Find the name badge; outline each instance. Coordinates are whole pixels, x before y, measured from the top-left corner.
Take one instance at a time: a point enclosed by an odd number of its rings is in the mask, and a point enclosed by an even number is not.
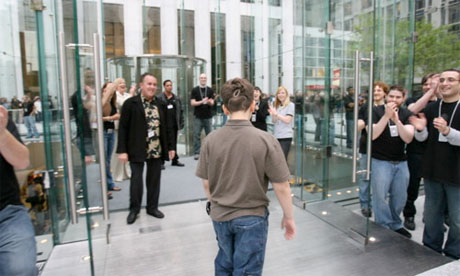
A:
[[[256,115],[257,114],[253,113],[251,119],[252,122],[256,122]]]
[[[170,104],[166,107],[169,109],[173,109],[173,105],[171,104]]]
[[[442,133],[439,133],[438,141],[441,142],[448,142],[447,137],[446,139],[446,135],[445,137]]]
[[[398,137],[399,135],[398,130],[396,125],[391,125],[389,126],[390,132],[391,137]]]
[[[148,138],[150,138],[154,136],[154,131],[149,131],[148,134]]]

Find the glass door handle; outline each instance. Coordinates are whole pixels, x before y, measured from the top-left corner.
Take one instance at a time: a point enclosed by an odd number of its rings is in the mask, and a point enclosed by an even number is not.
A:
[[[352,179],[352,183],[356,183],[357,167],[358,144],[358,140],[357,142],[358,136],[358,95],[360,94],[359,77],[359,71],[360,73],[359,67],[360,63],[359,56],[359,51],[355,51],[355,72],[354,77],[355,75],[354,82],[355,91],[354,100],[354,109],[353,118],[354,122],[353,135],[353,146]]]
[[[373,92],[374,86],[373,88],[374,78],[373,74],[374,72],[374,53],[375,52],[371,51],[369,60],[370,64],[369,80],[369,84],[368,107],[368,122],[373,122],[373,108],[374,104],[373,97]],[[367,155],[366,166],[367,170],[366,175],[366,180],[370,181],[371,170],[372,142],[372,138],[373,132],[372,123],[371,125],[370,123],[371,127],[368,127],[367,146]]]
[[[66,65],[65,42],[64,32],[59,32],[58,36],[59,44],[60,75],[61,83],[61,92],[63,107],[62,111],[63,115],[64,125],[64,136],[66,157],[67,177],[68,189],[70,204],[70,212],[72,225],[78,223],[77,209],[76,204],[75,186],[74,179],[74,172],[72,151],[71,128],[70,116],[69,97],[67,85],[67,69]]]
[[[104,132],[102,116],[103,116],[102,109],[102,95],[99,91],[102,87],[101,71],[100,60],[99,34],[94,32],[93,37],[93,58],[94,64],[96,100],[97,135],[99,147],[100,164],[101,187],[103,210],[103,220],[109,220],[107,189],[106,158],[105,154],[104,143]]]
[[[355,86],[354,105],[354,121],[353,144],[353,151],[352,174],[352,182],[356,183],[356,174],[366,173],[366,180],[370,180],[370,176],[372,141],[372,127],[368,127],[367,146],[367,151],[366,170],[357,171],[358,140],[358,111],[359,107],[358,98],[360,94],[361,90],[359,83],[360,77],[360,62],[370,62],[369,83],[368,108],[367,113],[368,111],[368,124],[373,121],[372,118],[373,113],[372,112],[374,104],[373,103],[373,74],[374,58],[374,54],[371,50],[369,58],[360,58],[360,52],[356,50],[355,55],[355,77],[354,81]]]

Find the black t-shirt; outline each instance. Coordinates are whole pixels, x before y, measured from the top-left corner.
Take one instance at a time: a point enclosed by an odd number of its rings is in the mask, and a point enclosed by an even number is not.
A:
[[[109,120],[111,121],[104,121],[103,124],[104,131],[111,129],[113,130],[115,128],[115,124],[113,120]],[[110,101],[111,111],[109,116],[112,116],[116,114],[117,112],[116,106],[111,102]]]
[[[20,198],[20,194],[18,181],[15,174],[14,169],[3,157],[0,153],[0,211],[8,205],[22,205]],[[19,133],[15,125],[9,117],[7,125],[7,129],[16,139],[22,143]]]
[[[405,143],[399,136],[395,137],[391,137],[389,126],[387,125],[382,133],[378,138],[373,141],[372,146],[372,157],[380,160],[389,161],[404,161],[408,159],[405,153]],[[373,107],[373,123],[376,124],[382,118],[385,113],[385,105]],[[399,108],[398,115],[400,120],[404,125],[408,124],[409,118],[413,114],[408,110],[404,108]],[[389,125],[396,125],[390,119],[389,121]],[[365,119],[366,125],[368,125],[367,120],[367,113]]]
[[[167,95],[164,95],[165,103],[164,101],[167,119],[167,127],[171,129],[178,129],[177,122],[177,117],[176,119],[177,114],[176,105],[176,97],[173,93],[172,96],[172,97],[168,99],[166,96]]]
[[[200,101],[204,98],[207,97],[210,99],[214,99],[214,91],[209,87],[203,87],[197,86],[192,89],[191,94],[191,99],[193,99],[196,101]],[[195,106],[194,109],[194,114],[197,118],[202,119],[207,119],[212,118],[212,108],[210,105],[206,104],[201,104],[203,105]]]
[[[407,153],[423,154],[425,151],[427,142],[426,141],[422,142],[420,142],[415,139],[413,139],[413,141],[411,143],[407,145],[406,149]],[[412,97],[406,100],[406,106],[408,106],[418,101],[422,96],[415,96],[417,97]],[[419,112],[424,114],[424,110],[423,110]]]
[[[252,121],[252,117],[251,119],[251,122],[255,127],[265,131],[267,131],[267,127],[266,118],[269,114],[268,109],[268,104],[266,100],[262,100],[257,104],[259,105],[259,109],[252,114],[255,114],[256,116],[256,121]]]
[[[460,147],[451,145],[447,142],[439,142],[439,132],[433,125],[433,119],[439,117],[439,106],[441,101],[439,101],[428,104],[424,111],[427,118],[428,124],[427,126],[429,134],[427,141],[427,145],[423,160],[422,173],[422,177],[432,180],[446,183],[457,186],[460,186]],[[441,114],[448,118],[447,123],[449,124],[455,107],[458,102],[450,103],[442,102]],[[456,112],[452,121],[451,128],[456,130],[460,130],[460,106]]]
[[[348,94],[345,96],[344,96],[343,100],[345,111],[346,119],[353,119],[353,117],[354,107],[349,107],[350,102],[351,103],[354,103],[354,97]]]
[[[26,102],[23,104],[24,116],[30,116],[33,111],[34,107],[34,103],[32,102]]]
[[[359,143],[359,153],[364,154],[366,154],[367,150],[367,131],[365,127],[361,132],[361,135]],[[367,115],[368,109],[368,105],[366,102],[359,110],[358,115],[358,119],[364,120],[366,122]]]

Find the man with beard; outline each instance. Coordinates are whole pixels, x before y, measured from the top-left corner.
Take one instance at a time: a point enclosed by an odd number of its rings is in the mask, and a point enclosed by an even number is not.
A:
[[[414,136],[414,127],[409,124],[409,117],[413,114],[406,109],[401,107],[405,99],[404,88],[397,86],[391,86],[386,96],[386,104],[374,107],[373,110],[373,122],[367,122],[369,118],[364,118],[368,127],[373,126],[372,138],[373,142],[372,147],[372,164],[371,168],[372,172],[371,180],[373,207],[375,215],[375,222],[384,227],[392,230],[411,239],[411,234],[403,228],[400,214],[405,204],[407,196],[407,188],[409,180],[409,173],[407,163],[407,157],[405,153],[405,145],[411,142]]]

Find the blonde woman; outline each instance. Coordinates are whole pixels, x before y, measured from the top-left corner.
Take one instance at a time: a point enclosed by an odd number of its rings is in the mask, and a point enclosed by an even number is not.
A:
[[[121,113],[122,107],[124,102],[129,98],[135,95],[136,86],[132,85],[128,93],[127,88],[125,80],[122,78],[117,78],[113,83],[117,83],[116,94],[116,105],[119,112]],[[123,163],[115,156],[112,159],[112,163],[113,181],[120,182],[126,179],[129,179],[131,175],[131,171],[129,166],[129,162]],[[118,126],[119,120],[115,121],[115,126],[116,132],[118,131]],[[117,148],[117,140],[114,147]],[[118,137],[117,133],[115,136]]]
[[[295,112],[295,107],[294,103],[290,102],[289,98],[289,94],[286,88],[281,85],[276,92],[274,106],[270,105],[269,108],[269,112],[272,118],[272,122],[274,123],[274,129],[273,133],[275,137],[279,141],[286,159],[287,159],[293,136],[293,123]]]

